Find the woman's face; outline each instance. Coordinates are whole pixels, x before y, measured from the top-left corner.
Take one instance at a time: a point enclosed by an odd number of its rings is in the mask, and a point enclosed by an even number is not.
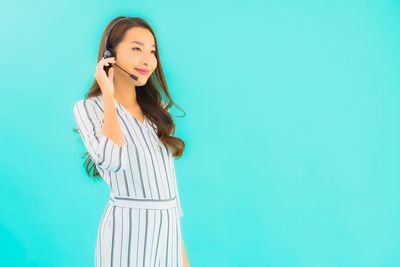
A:
[[[126,31],[123,39],[117,46],[115,50],[116,55],[115,59],[117,64],[128,72],[132,73],[138,77],[137,81],[132,80],[129,75],[117,67],[113,67],[117,77],[124,77],[132,82],[133,81],[136,86],[140,86],[144,85],[157,66],[156,50],[154,37],[151,32],[147,29],[139,27],[133,27]],[[139,71],[144,69],[144,72]]]

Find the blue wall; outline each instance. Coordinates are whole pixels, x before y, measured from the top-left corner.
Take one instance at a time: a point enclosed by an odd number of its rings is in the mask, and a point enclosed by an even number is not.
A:
[[[0,17],[2,25],[1,103],[0,208],[0,239],[2,266],[93,266],[97,227],[107,201],[109,190],[105,182],[94,182],[85,176],[81,154],[85,150],[74,132],[72,104],[83,97],[93,80],[100,37],[108,21],[119,15],[141,16],[150,22],[157,34],[162,62],[173,99],[186,113],[185,118],[179,109],[172,109],[177,126],[177,135],[186,141],[184,156],[175,162],[184,215],[182,219],[183,234],[191,266],[356,267],[400,267],[400,119],[400,2],[391,0],[371,1],[195,1],[88,1],[14,1],[7,4]]]

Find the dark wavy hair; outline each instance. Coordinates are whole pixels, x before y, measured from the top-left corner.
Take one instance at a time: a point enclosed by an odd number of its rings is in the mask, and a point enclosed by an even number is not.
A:
[[[108,44],[110,48],[114,48],[122,41],[126,31],[133,27],[141,27],[149,30],[153,35],[155,41],[156,49],[157,67],[151,75],[145,85],[141,86],[136,86],[136,99],[144,114],[149,120],[156,124],[157,128],[157,134],[161,142],[171,149],[174,157],[179,158],[182,156],[185,147],[185,143],[182,139],[172,136],[175,132],[175,125],[168,110],[171,106],[175,105],[185,113],[179,106],[175,104],[170,95],[161,64],[159,55],[159,51],[156,37],[152,28],[143,18],[119,16],[109,22],[103,32],[98,53],[97,63],[104,56],[104,44],[107,32],[116,21],[123,18],[128,18],[117,23],[113,28],[108,38]],[[90,176],[93,171],[93,178],[100,176],[88,152],[84,152],[82,157],[86,157],[84,164],[86,168],[86,173]],[[89,90],[85,95],[85,99],[103,94],[95,78]],[[74,132],[78,133],[78,129],[74,127]],[[165,103],[162,98],[166,99]]]

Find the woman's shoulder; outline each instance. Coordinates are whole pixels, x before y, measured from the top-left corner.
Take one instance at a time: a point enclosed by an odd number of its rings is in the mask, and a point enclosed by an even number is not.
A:
[[[96,104],[102,104],[103,100],[102,102],[103,98],[102,99],[101,95],[97,96],[92,96],[90,97],[77,100],[74,104],[75,105],[80,104],[78,105],[87,104],[91,105]]]
[[[91,97],[80,99],[75,102],[73,106],[73,110],[75,111],[79,109],[84,110],[87,112],[92,110],[96,112],[102,112],[102,105],[103,107],[102,98],[99,96],[91,96]]]

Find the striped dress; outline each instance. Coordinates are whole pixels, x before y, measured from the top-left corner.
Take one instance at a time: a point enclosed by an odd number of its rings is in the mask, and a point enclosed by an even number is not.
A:
[[[180,202],[174,166],[174,159],[169,148],[159,141],[156,131],[156,125],[147,119],[142,122],[137,119],[116,100],[114,101],[120,126],[126,143],[120,147],[102,133],[104,108],[102,95],[76,101],[73,108],[74,118],[83,142],[100,175],[111,189],[110,197],[99,223],[94,258],[96,267],[106,267],[110,266],[121,267],[151,267],[156,266],[179,267],[183,266],[182,249],[182,237],[180,219],[183,214]]]

